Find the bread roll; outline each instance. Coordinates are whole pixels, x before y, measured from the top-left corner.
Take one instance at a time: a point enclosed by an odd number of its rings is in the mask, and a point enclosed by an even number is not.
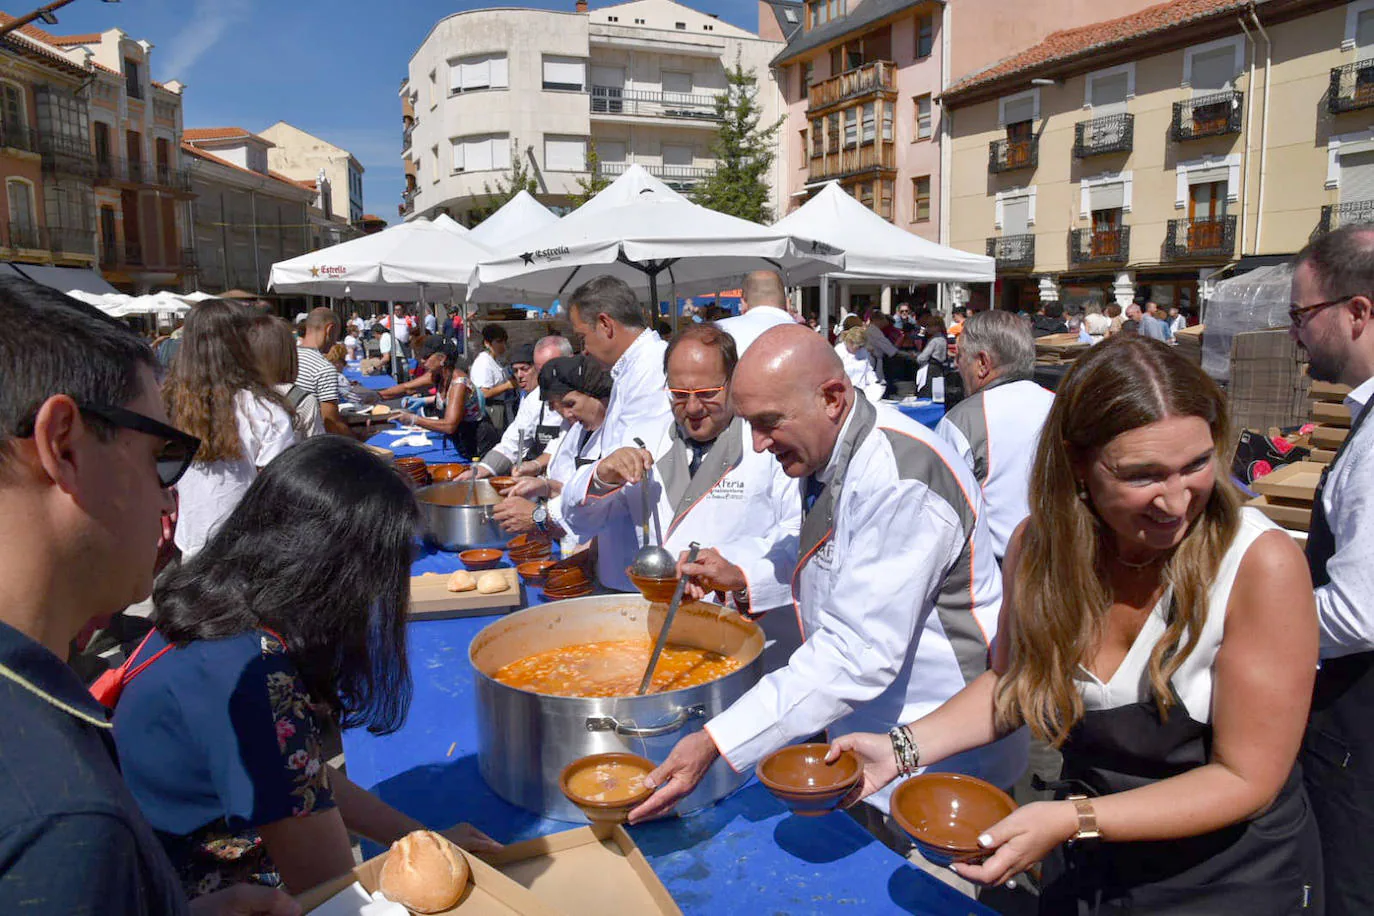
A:
[[[462,592],[474,590],[478,587],[477,579],[476,581],[471,573],[465,570],[459,570],[452,574],[447,583],[447,590],[451,592]]]
[[[385,405],[379,404],[370,409],[369,414],[378,416],[388,414],[391,412],[391,408]]]
[[[489,571],[481,575],[477,581],[477,589],[480,594],[494,594],[509,590],[509,581],[503,573],[495,571]]]
[[[461,851],[441,836],[431,831],[414,831],[392,845],[381,871],[379,889],[390,900],[420,914],[434,914],[453,908],[464,894],[470,874],[470,869]]]

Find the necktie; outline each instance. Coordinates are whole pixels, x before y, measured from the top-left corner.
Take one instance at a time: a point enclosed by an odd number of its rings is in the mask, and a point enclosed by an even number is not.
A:
[[[689,475],[694,477],[705,456],[713,445],[715,441],[705,442],[700,442],[693,440],[689,440],[688,443],[691,453],[689,461]]]
[[[804,511],[809,513],[825,487],[823,483],[813,476],[808,476],[803,498]]]

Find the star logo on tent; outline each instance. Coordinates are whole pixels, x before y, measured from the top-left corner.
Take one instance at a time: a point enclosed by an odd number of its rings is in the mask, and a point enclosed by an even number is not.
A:
[[[318,278],[320,274],[319,268],[314,266],[309,268],[312,278]]]
[[[525,265],[532,265],[534,258],[534,252],[527,252],[520,255]]]

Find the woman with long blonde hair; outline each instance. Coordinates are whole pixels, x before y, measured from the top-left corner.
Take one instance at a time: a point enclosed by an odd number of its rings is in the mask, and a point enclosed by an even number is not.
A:
[[[1162,343],[1124,334],[1087,351],[1063,380],[1041,437],[1030,482],[1030,515],[1012,537],[1004,564],[1004,597],[992,668],[931,714],[888,735],[845,735],[831,750],[853,749],[866,761],[858,800],[897,778],[1022,727],[1063,751],[1064,766],[1055,801],[1029,803],[978,838],[989,855],[983,863],[954,866],[959,875],[980,884],[998,885],[1046,858],[1042,913],[1292,913],[1316,901],[1320,874],[1314,826],[1294,763],[1303,733],[1317,658],[1317,624],[1311,584],[1300,550],[1288,535],[1252,509],[1243,509],[1228,476],[1232,443],[1224,396],[1202,371]]]
[[[202,440],[194,462],[178,484],[179,512],[174,542],[185,557],[195,554],[236,506],[262,466],[297,441],[289,403],[261,379],[249,341],[251,314],[239,304],[223,300],[205,300],[193,307],[186,319],[181,343],[162,388],[164,404],[173,424]]]

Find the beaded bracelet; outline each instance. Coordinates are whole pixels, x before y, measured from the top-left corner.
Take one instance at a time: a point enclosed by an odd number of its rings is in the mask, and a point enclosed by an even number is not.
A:
[[[891,729],[889,733],[898,770],[900,776],[907,776],[919,769],[920,752],[909,731],[903,726],[898,726]]]

